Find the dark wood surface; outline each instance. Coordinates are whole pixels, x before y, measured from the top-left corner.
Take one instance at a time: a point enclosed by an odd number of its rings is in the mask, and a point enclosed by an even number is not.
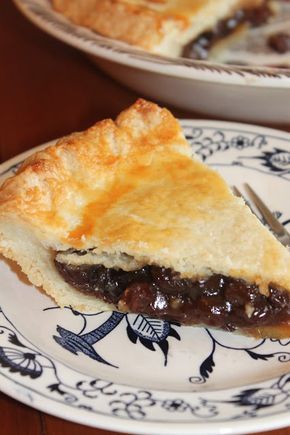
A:
[[[84,129],[96,121],[108,117],[114,117],[124,108],[135,101],[138,95],[116,83],[97,69],[78,51],[65,45],[40,31],[22,17],[10,0],[1,0],[0,7],[0,161],[4,161],[11,157],[35,146],[73,131]],[[113,433],[76,424],[51,416],[24,405],[1,393],[0,394],[1,424],[0,433],[4,435],[54,435],[59,434],[68,435],[108,435]],[[182,112],[171,107],[170,108],[176,116],[183,117],[198,118],[198,114]],[[274,435],[290,435],[290,427],[266,433]],[[289,125],[282,128],[290,132],[290,119]]]

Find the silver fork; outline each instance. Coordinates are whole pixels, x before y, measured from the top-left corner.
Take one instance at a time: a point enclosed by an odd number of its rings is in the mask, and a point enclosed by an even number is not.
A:
[[[262,200],[251,187],[247,182],[244,185],[249,196],[251,200],[260,213],[271,230],[276,237],[284,246],[289,247],[290,245],[290,235],[286,228],[282,225],[265,204]],[[245,198],[236,186],[233,186],[232,190],[235,195],[243,198],[253,213],[259,218],[259,217],[252,207],[250,202]]]

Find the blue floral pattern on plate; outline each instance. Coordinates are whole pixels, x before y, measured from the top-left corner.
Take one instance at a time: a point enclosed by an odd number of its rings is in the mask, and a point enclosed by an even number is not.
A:
[[[2,289],[0,299],[0,385],[2,390],[19,400],[56,415],[90,425],[136,433],[216,433],[226,430],[236,433],[258,430],[261,425],[271,428],[289,424],[290,394],[290,340],[256,340],[210,329],[182,327],[177,323],[160,321],[146,316],[120,313],[80,313],[68,307],[59,309],[46,297],[27,284],[21,282],[4,261],[0,264],[2,277]],[[237,184],[246,179],[268,191],[271,185],[275,190],[277,198],[268,198],[278,217],[286,226],[290,223],[290,208],[284,199],[290,178],[290,136],[273,130],[236,124],[201,121],[181,121],[185,133],[195,153],[204,161],[220,170],[228,181]],[[1,177],[12,175],[25,156],[19,156],[1,166]]]

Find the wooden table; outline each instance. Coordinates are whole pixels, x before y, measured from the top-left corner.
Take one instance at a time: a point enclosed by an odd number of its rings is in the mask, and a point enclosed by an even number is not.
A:
[[[116,83],[99,71],[79,52],[44,34],[23,18],[9,0],[1,0],[0,11],[0,160],[3,161],[27,149],[76,130],[84,129],[96,121],[108,117],[114,117],[124,108],[135,101],[138,95]],[[1,424],[0,433],[4,435],[54,435],[59,434],[68,435],[81,434],[108,435],[113,433],[79,425],[56,418],[28,407],[0,393]],[[196,118],[199,114],[185,113],[170,107],[176,116]],[[267,432],[274,435],[290,435],[290,428]],[[290,122],[284,129],[290,131]]]

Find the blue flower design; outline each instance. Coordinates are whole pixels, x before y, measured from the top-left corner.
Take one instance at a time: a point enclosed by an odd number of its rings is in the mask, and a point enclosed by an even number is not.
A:
[[[184,412],[188,410],[190,408],[188,404],[184,400],[180,399],[176,399],[172,400],[166,400],[162,403],[162,407],[168,411],[171,412]]]
[[[20,349],[9,347],[0,347],[0,364],[4,367],[8,367],[11,372],[17,372],[24,376],[28,376],[34,379],[40,377],[43,371],[43,368],[37,358],[38,355],[36,353],[24,351]]]
[[[232,146],[237,149],[243,149],[246,147],[250,146],[250,139],[247,137],[240,135],[237,136],[232,138],[230,142],[231,146]]]

